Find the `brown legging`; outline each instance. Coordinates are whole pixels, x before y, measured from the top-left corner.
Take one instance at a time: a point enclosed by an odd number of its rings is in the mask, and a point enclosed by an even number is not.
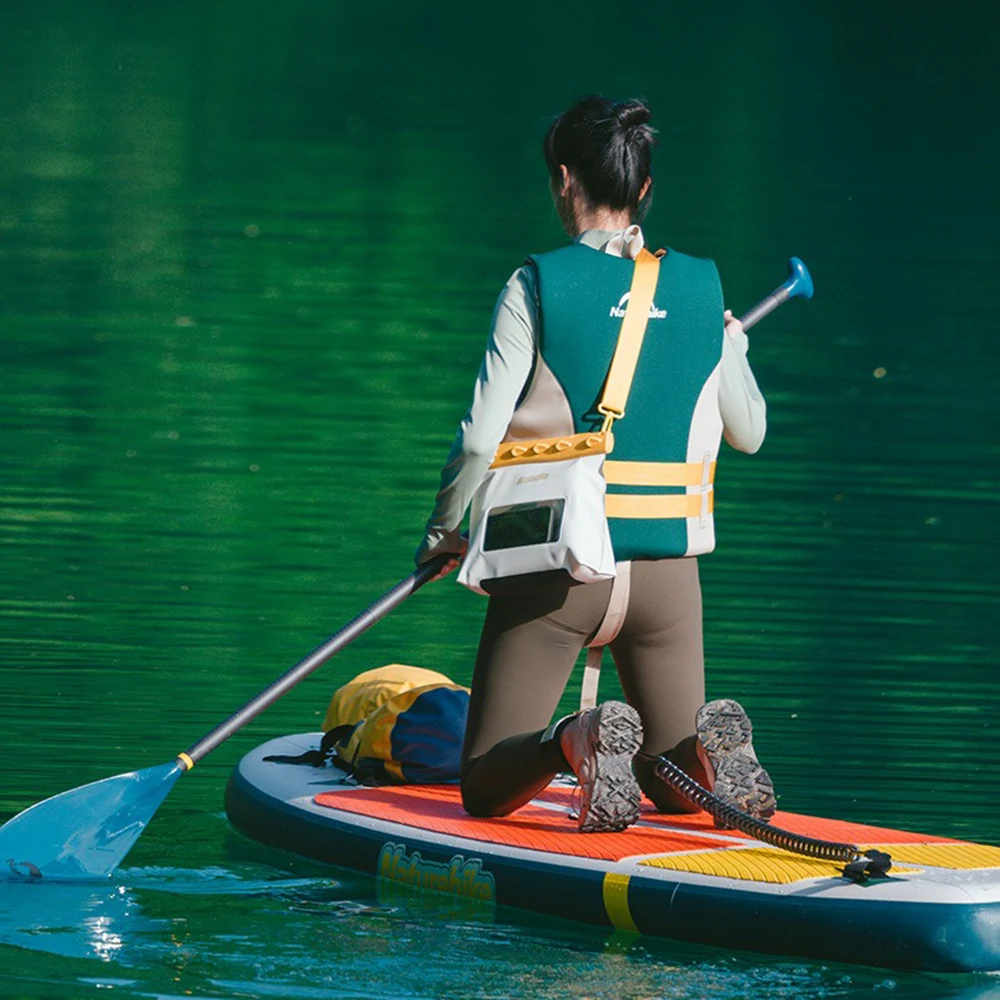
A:
[[[544,752],[539,738],[549,724],[583,645],[597,632],[610,600],[611,580],[598,583],[541,589],[525,594],[490,598],[475,666],[463,754],[461,791],[466,810],[474,816],[505,815],[526,803],[554,777],[552,754]],[[666,753],[697,780],[706,780],[694,749],[694,715],[704,701],[704,667],[701,594],[696,558],[633,561],[629,604],[622,630],[610,645],[626,700],[641,714],[644,733],[641,755]],[[694,810],[653,775],[651,764],[640,755],[633,763],[641,788],[663,812]]]

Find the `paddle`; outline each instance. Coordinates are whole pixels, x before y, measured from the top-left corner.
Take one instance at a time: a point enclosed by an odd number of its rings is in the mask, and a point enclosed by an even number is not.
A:
[[[118,866],[181,775],[422,586],[442,569],[452,556],[444,555],[418,568],[299,663],[200,740],[166,764],[108,778],[66,791],[28,808],[0,827],[0,858],[13,877],[74,879],[109,876]],[[812,298],[813,284],[805,263],[794,257],[789,260],[789,278],[741,318],[745,331],[791,297]]]
[[[431,579],[451,558],[445,554],[419,567],[316,649],[204,737],[168,763],[107,778],[59,794],[29,807],[0,827],[0,863],[8,867],[7,877],[73,879],[109,876],[126,855],[180,775],[240,729]]]
[[[789,277],[786,281],[754,306],[740,318],[744,331],[750,328],[790,298],[801,297],[809,299],[813,296],[814,288],[811,276],[804,262],[796,257],[791,257],[788,264]]]

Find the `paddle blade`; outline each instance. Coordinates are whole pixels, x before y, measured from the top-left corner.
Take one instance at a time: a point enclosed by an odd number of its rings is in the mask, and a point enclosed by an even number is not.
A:
[[[24,810],[0,827],[0,877],[74,879],[108,877],[122,861],[184,769],[178,760],[155,767],[114,776],[61,793]]]

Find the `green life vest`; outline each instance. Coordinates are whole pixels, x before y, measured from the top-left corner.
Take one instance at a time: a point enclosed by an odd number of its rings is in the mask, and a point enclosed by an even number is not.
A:
[[[608,487],[607,511],[613,547],[617,560],[672,557],[700,554],[714,549],[712,480],[723,426],[718,404],[718,380],[723,341],[723,300],[715,263],[670,250],[662,258],[656,292],[624,417],[614,424],[615,451],[604,466]],[[621,327],[635,263],[579,244],[528,258],[536,269],[540,309],[539,346],[542,357],[566,393],[577,434],[600,428],[602,420],[596,407]]]

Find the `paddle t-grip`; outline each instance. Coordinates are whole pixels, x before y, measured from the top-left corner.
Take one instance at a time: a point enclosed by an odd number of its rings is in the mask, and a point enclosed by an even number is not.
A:
[[[791,257],[788,264],[789,277],[786,281],[739,318],[745,332],[791,297],[802,297],[808,299],[813,296],[814,286],[810,273],[802,260],[796,257]]]

